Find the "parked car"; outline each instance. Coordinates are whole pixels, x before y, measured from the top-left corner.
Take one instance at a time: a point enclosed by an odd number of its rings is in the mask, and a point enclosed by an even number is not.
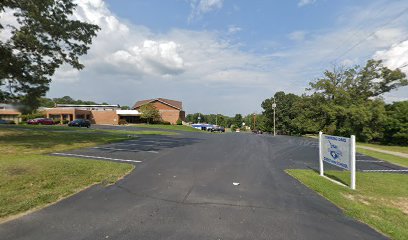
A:
[[[0,124],[15,124],[15,122],[11,120],[8,120],[0,119]]]
[[[85,127],[89,128],[91,125],[90,121],[85,119],[76,119],[68,123],[68,126],[71,127]]]
[[[225,128],[221,126],[214,126],[211,130],[211,132],[225,132]]]
[[[36,125],[52,125],[54,124],[54,120],[50,118],[34,118],[36,119],[31,119],[27,121],[27,124]]]

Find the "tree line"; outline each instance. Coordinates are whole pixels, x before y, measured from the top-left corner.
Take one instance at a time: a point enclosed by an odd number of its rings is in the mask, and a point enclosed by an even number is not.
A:
[[[391,70],[384,66],[381,61],[369,60],[364,67],[355,66],[350,68],[336,67],[330,71],[325,71],[323,77],[309,83],[310,87],[306,89],[306,93],[299,96],[291,93],[278,92],[272,97],[264,100],[261,105],[264,110],[258,127],[265,131],[272,131],[273,125],[273,114],[272,103],[276,100],[276,128],[280,134],[294,135],[315,134],[320,131],[329,134],[344,136],[356,135],[357,140],[365,142],[378,142],[392,144],[408,145],[408,101],[395,102],[388,104],[384,102],[382,95],[403,86],[408,85],[408,81],[405,74],[399,69]]]

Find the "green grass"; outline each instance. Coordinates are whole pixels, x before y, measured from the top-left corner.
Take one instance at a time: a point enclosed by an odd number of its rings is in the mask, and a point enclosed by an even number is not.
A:
[[[357,152],[361,153],[365,155],[369,156],[382,160],[398,165],[404,167],[408,167],[408,158],[400,157],[401,156],[396,156],[389,154],[379,152],[365,149],[359,148],[357,146]]]
[[[393,239],[408,239],[408,176],[403,174],[377,173],[364,173],[358,172],[356,176],[356,190],[352,190],[346,187],[335,184],[322,177],[317,173],[312,170],[287,170],[288,174],[294,177],[307,186],[323,196],[335,204],[343,210],[345,214],[361,221],[367,224]],[[338,171],[327,171],[326,175],[337,179],[349,185],[350,179],[350,172]]]
[[[135,125],[131,125],[137,127],[149,128],[158,129],[173,130],[191,132],[206,132],[198,129],[196,129],[190,126],[178,125],[170,125],[152,124],[139,124]]]
[[[368,143],[357,143],[357,146],[363,146],[375,148],[383,150],[391,151],[396,152],[404,153],[408,154],[408,146],[402,146],[384,145]]]
[[[2,176],[0,180],[0,222],[10,216],[26,212],[27,211],[40,208],[84,189],[87,187],[97,183],[108,184],[113,183],[128,173],[133,169],[133,165],[99,161],[30,154],[26,156],[0,157],[0,175]]]
[[[44,154],[85,147],[89,147],[101,144],[121,141],[129,139],[128,134],[169,134],[157,131],[120,131],[98,130],[79,128],[72,128],[57,126],[0,126],[0,223],[16,215],[43,207],[97,183],[108,184],[113,183],[134,169],[134,165],[85,159],[50,156]]]

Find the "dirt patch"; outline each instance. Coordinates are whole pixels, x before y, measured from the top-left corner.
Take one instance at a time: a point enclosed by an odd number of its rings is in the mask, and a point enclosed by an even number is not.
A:
[[[408,198],[402,198],[402,197],[395,200],[391,201],[392,205],[397,208],[401,210],[403,212],[408,215]]]
[[[355,197],[353,195],[349,194],[342,194],[344,197],[350,200],[355,200]]]
[[[28,172],[29,172],[29,170],[25,168],[19,167],[12,167],[14,168],[10,168],[6,169],[6,173],[9,175],[13,176],[18,175],[22,175]]]

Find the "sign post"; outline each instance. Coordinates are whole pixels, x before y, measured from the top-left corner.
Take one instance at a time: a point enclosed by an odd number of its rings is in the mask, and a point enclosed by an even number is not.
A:
[[[323,157],[322,146],[322,134],[324,133],[320,132],[319,133],[319,158],[320,172],[320,176],[324,176]]]
[[[324,176],[324,168],[323,163],[325,162],[350,171],[351,175],[350,188],[354,190],[356,185],[355,181],[356,177],[355,154],[355,136],[353,135],[349,138],[342,137],[336,136],[326,135],[319,131],[319,156],[320,176]]]
[[[355,162],[356,164],[355,153],[355,137],[356,136],[352,135],[350,140],[350,163],[351,179],[350,184],[351,182],[351,189],[355,190],[356,180],[356,169]]]

